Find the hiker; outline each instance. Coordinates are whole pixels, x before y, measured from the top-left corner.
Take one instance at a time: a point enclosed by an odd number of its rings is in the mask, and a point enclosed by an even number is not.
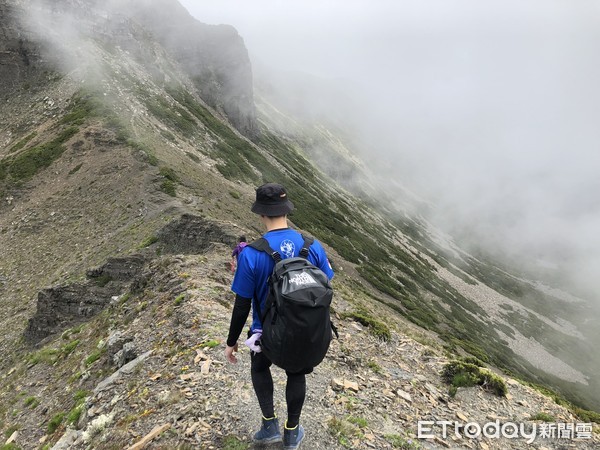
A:
[[[262,427],[254,436],[254,442],[261,443],[281,442],[282,438],[273,403],[273,382],[270,369],[272,363],[265,355],[256,341],[263,329],[258,311],[264,311],[268,290],[268,279],[273,270],[275,263],[269,254],[255,248],[250,243],[239,256],[237,269],[232,285],[232,290],[236,295],[225,353],[227,360],[231,363],[236,363],[237,359],[234,354],[238,348],[238,340],[252,305],[253,319],[246,343],[251,349],[251,376],[253,385],[262,413]],[[294,209],[293,203],[288,199],[286,191],[282,185],[274,183],[267,183],[256,189],[256,200],[252,206],[251,211],[259,215],[267,231],[263,236],[271,247],[279,253],[283,259],[299,256],[304,240],[300,233],[288,227],[287,214]],[[307,367],[293,373],[287,372],[286,398],[287,408],[287,420],[284,425],[283,443],[285,449],[297,449],[304,436],[304,430],[299,421],[306,393],[306,382],[305,375],[312,372],[313,367]],[[329,280],[334,276],[325,252],[321,244],[315,240],[309,248],[308,261],[323,271]],[[258,302],[258,308],[253,306],[253,301]]]
[[[232,272],[235,272],[236,264],[240,254],[247,244],[246,237],[242,235],[238,238],[238,243],[234,249],[231,256],[231,261],[230,263]]]

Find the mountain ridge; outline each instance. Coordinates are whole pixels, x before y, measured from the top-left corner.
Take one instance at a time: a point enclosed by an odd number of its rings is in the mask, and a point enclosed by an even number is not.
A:
[[[491,283],[495,304],[506,303],[517,288],[524,287],[493,267],[462,252],[449,257],[431,237],[425,220],[405,214],[391,199],[385,209],[375,201],[387,198],[373,182],[354,194],[352,184],[334,183],[332,177],[359,175],[371,180],[342,139],[338,139],[323,126],[308,130],[303,124],[296,133],[279,134],[277,127],[268,125],[274,114],[259,98],[258,122],[262,129],[248,140],[224,109],[208,104],[200,86],[158,40],[136,41],[142,34],[127,35],[143,48],[150,48],[157,62],[152,72],[123,46],[119,35],[111,46],[110,36],[88,36],[88,46],[103,70],[88,78],[84,71],[66,74],[58,70],[45,72],[43,84],[35,77],[18,78],[20,88],[0,106],[0,158],[0,234],[3,240],[0,294],[3,300],[1,350],[10,357],[2,361],[2,410],[6,429],[26,419],[28,431],[33,427],[26,414],[39,422],[36,440],[62,407],[50,397],[39,410],[23,408],[18,398],[24,388],[19,381],[42,362],[47,371],[61,374],[45,387],[40,377],[27,390],[47,389],[57,395],[61,388],[90,390],[115,370],[103,344],[95,352],[93,340],[106,342],[115,330],[127,332],[128,318],[147,324],[143,311],[159,297],[175,303],[184,291],[170,292],[169,280],[153,286],[149,292],[135,295],[124,286],[109,295],[107,309],[87,325],[65,322],[35,349],[20,340],[30,318],[35,317],[35,295],[43,286],[84,284],[88,267],[101,267],[111,258],[123,258],[140,251],[151,251],[158,259],[154,274],[160,279],[160,258],[177,265],[178,256],[164,256],[162,230],[189,215],[244,234],[259,236],[260,229],[248,207],[253,198],[255,185],[264,181],[284,181],[299,207],[291,219],[294,225],[319,237],[339,267],[340,304],[348,303],[340,316],[346,329],[378,330],[379,318],[398,313],[399,328],[391,332],[395,343],[403,340],[401,328],[416,329],[400,317],[405,316],[427,330],[421,332],[440,354],[470,354],[537,376],[535,368],[511,361],[512,350],[485,347],[495,339],[488,326],[500,328],[506,339],[524,334],[526,327],[515,329],[507,318],[529,317],[539,329],[562,325],[553,317],[538,318],[534,309],[542,300],[535,298],[526,306],[512,302],[498,321],[476,302],[479,290],[470,296],[464,293],[484,279]],[[197,248],[195,255],[183,257],[189,267],[205,265],[220,281],[218,290],[202,294],[211,305],[227,294],[228,274],[224,265],[234,232],[223,242],[197,223],[182,234],[205,233],[210,242],[209,259]],[[316,153],[330,154],[336,163],[322,171],[309,162]],[[91,409],[93,400],[108,409],[107,399],[90,398],[85,410]],[[81,325],[86,331],[86,340],[76,339],[74,331]],[[188,429],[174,427],[173,443]],[[20,436],[18,443],[34,446],[29,436]],[[60,437],[48,429],[47,440],[54,443]],[[130,23],[127,29],[145,30],[144,24]],[[171,273],[170,279],[188,280],[182,273]],[[119,304],[125,297],[134,299],[134,306]],[[134,336],[144,352],[153,349]],[[368,360],[353,363],[366,371]],[[357,307],[350,307],[355,297],[362,299]],[[182,331],[177,323],[172,323],[174,334]],[[136,432],[148,429],[150,418]],[[125,420],[128,413],[120,409],[120,420]],[[186,357],[193,345],[187,340]],[[560,413],[575,421],[563,408]],[[111,306],[112,296],[121,297]],[[66,405],[72,401],[60,396]]]

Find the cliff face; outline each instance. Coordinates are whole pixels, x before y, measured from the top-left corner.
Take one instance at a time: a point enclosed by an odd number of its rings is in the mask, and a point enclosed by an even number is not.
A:
[[[43,63],[39,46],[32,41],[32,36],[20,27],[15,20],[16,13],[20,11],[19,6],[0,0],[0,99],[7,99],[19,89],[28,87],[28,83],[42,75]]]
[[[142,3],[143,7],[132,10],[129,14],[154,33],[158,40],[181,65],[199,89],[201,97],[212,107],[224,113],[239,131],[246,136],[254,137],[257,133],[256,118],[253,95],[251,63],[242,39],[233,27],[226,25],[208,25],[197,21],[175,0],[147,0]]]
[[[83,40],[105,46],[121,48],[128,51],[151,72],[163,76],[155,67],[157,46],[163,47],[193,82],[203,100],[226,117],[239,132],[252,138],[257,136],[256,115],[253,98],[252,71],[247,51],[241,38],[232,26],[212,26],[198,22],[175,0],[152,0],[123,4],[107,4],[90,0],[69,0],[36,3],[33,15],[30,5],[24,6],[16,0],[3,0],[0,4],[0,96],[7,98],[19,89],[26,88],[47,74],[43,71],[51,68],[49,61],[65,73],[87,58],[77,48]]]

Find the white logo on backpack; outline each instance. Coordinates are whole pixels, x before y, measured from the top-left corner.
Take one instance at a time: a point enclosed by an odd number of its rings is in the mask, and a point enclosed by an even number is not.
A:
[[[297,274],[292,277],[290,277],[289,282],[298,286],[312,284],[317,284],[316,280],[310,275],[310,274],[302,272],[304,273]]]

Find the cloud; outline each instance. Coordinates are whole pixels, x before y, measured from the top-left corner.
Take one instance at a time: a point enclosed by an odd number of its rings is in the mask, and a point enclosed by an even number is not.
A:
[[[595,292],[597,285],[591,271],[600,268],[600,203],[598,175],[600,168],[600,129],[597,125],[600,109],[600,67],[595,46],[600,36],[600,6],[592,1],[444,1],[278,1],[274,0],[201,2],[184,0],[183,5],[202,22],[234,24],[247,44],[252,61],[280,70],[300,71],[329,79],[346,79],[350,85],[360,86],[361,109],[348,118],[361,124],[358,132],[382,177],[394,177],[437,204],[433,220],[458,235],[474,237],[477,244],[545,267],[554,266],[570,272],[571,279]]]

